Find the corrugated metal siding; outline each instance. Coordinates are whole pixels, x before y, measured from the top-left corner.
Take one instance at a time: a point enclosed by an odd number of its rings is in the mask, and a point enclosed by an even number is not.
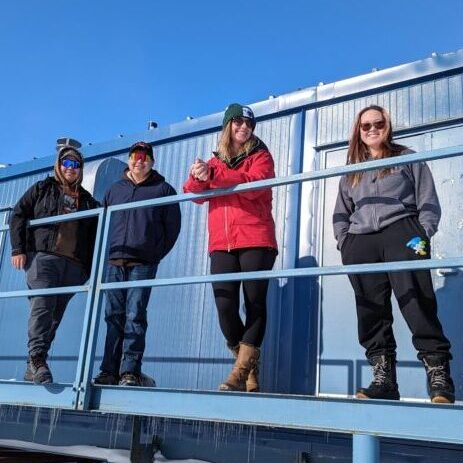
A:
[[[370,104],[376,104],[389,108],[394,129],[417,129],[400,138],[400,142],[417,151],[459,145],[463,139],[463,127],[455,119],[463,116],[463,97],[462,74],[452,76],[355,99],[321,108],[319,112],[319,125],[317,133],[317,142],[322,160],[326,158],[326,167],[345,164],[347,141],[355,116],[361,109]],[[353,291],[346,276],[334,276],[321,278],[320,340],[320,394],[353,394],[358,387],[369,384],[371,377],[370,369],[364,357],[364,352],[357,342],[357,331]],[[462,222],[461,209],[448,202],[459,197],[463,167],[462,157],[444,161],[434,161],[429,164],[433,172],[438,194],[441,199],[443,214],[439,232],[433,239],[433,255],[445,257],[458,255],[463,245],[459,231]],[[461,273],[445,278],[432,271],[441,318],[446,334],[452,342],[454,359],[453,368],[458,397],[462,394],[462,342],[455,328],[460,325],[458,311],[461,298]],[[416,352],[411,342],[411,334],[394,300],[394,331],[398,346],[398,375],[402,397],[426,398],[427,394],[422,365],[416,361]],[[318,237],[322,265],[341,265],[341,259],[333,237],[332,216],[339,178],[326,180],[323,201],[323,232]],[[342,143],[341,147],[323,150],[323,145]],[[439,122],[439,127],[426,125]]]
[[[6,300],[0,300],[0,379],[18,379],[22,376],[27,352],[27,321],[29,313],[28,302],[26,298],[17,298]],[[11,248],[8,232],[4,238],[0,264],[0,291],[23,289],[26,287],[24,272],[15,270],[10,264]],[[43,173],[6,181],[0,183],[0,203],[1,207],[13,205],[33,183],[45,177],[47,173]],[[3,225],[5,214],[2,214],[1,222]]]
[[[207,284],[153,289],[148,309],[149,324],[143,370],[156,378],[159,386],[208,389],[214,389],[228,373],[232,360],[219,329],[211,286]],[[160,265],[157,276],[161,278],[209,274],[209,261],[207,251],[207,205],[201,206],[188,202],[182,204],[182,230],[177,243],[172,251]],[[0,301],[0,339],[7,343],[3,358],[0,357],[0,377],[20,380],[25,368],[27,335],[28,301],[24,299]],[[180,194],[190,166],[198,156],[207,160],[217,145],[218,132],[155,145],[156,168]],[[256,133],[269,147],[274,157],[277,177],[299,172],[301,113],[294,115],[273,118],[257,125]],[[86,294],[74,297],[69,305],[50,353],[52,357],[50,364],[57,381],[73,382],[80,341]],[[269,389],[277,390],[279,381],[276,374],[281,348],[279,341],[282,332],[293,324],[291,311],[281,311],[285,305],[283,294],[287,282],[273,281],[270,286],[268,332],[265,348],[265,376]],[[275,267],[294,266],[296,249],[283,244],[285,233],[295,234],[298,210],[298,186],[275,188],[273,206],[280,252]],[[103,193],[120,175],[120,165],[115,162],[105,165],[105,159],[89,162],[85,167],[85,185],[101,201]],[[14,204],[30,185],[46,174],[21,177],[0,183],[2,204]],[[0,277],[1,290],[26,288],[24,273],[12,269],[9,262],[10,250],[8,245],[4,247],[3,268]],[[105,326],[103,314],[100,321],[95,372],[97,372],[103,349]],[[112,157],[126,163],[127,153]],[[281,370],[288,369],[288,362],[281,360]]]
[[[340,103],[325,106],[319,109],[319,125],[317,137],[317,145],[322,145],[347,141],[356,114],[363,108],[371,104],[377,104],[390,110],[394,129],[404,129],[463,116],[463,91],[462,74],[460,74],[389,91],[354,99]]]
[[[146,372],[156,377],[158,383],[164,387],[178,387],[208,389],[215,389],[230,368],[231,358],[219,329],[211,286],[207,284],[154,289],[149,308],[150,323],[144,367]],[[199,206],[192,203],[182,203],[182,230],[177,244],[159,268],[158,277],[197,275],[209,273],[209,261],[207,253],[207,205]],[[180,193],[190,166],[198,156],[207,160],[217,143],[217,132],[163,145],[156,147],[158,169]],[[279,176],[288,174],[289,151],[291,140],[291,120],[295,115],[270,120],[258,125],[256,133],[269,147],[275,159],[276,172]],[[277,296],[280,289],[277,282],[273,282],[270,291],[272,295],[269,310],[267,351],[268,365],[275,365],[272,355],[278,343],[277,334],[280,326],[281,298]],[[281,252],[274,267],[281,268],[285,253],[281,245],[285,231],[285,216],[289,200],[297,201],[297,195],[287,195],[287,186],[274,190],[273,210],[277,226],[277,236]]]
[[[363,106],[374,103],[389,107],[395,128],[411,128],[438,121],[445,122],[463,116],[462,74],[392,90],[315,109],[313,88],[306,102],[299,93],[294,99],[291,95],[256,105],[260,116],[269,116],[257,125],[257,133],[269,147],[274,156],[277,176],[284,176],[301,171],[302,163],[307,171],[319,168],[320,159],[316,152],[317,146],[346,141],[355,115]],[[232,362],[219,329],[211,288],[208,284],[153,289],[149,307],[149,324],[144,370],[156,378],[159,386],[214,389],[228,372]],[[280,278],[270,283],[268,328],[263,350],[262,376],[265,390],[279,392],[305,392],[302,386],[310,383],[314,338],[333,330],[322,342],[321,360],[354,362],[358,358],[357,345],[342,344],[340,352],[336,352],[339,327],[339,319],[329,326],[329,316],[323,320],[321,333],[312,333],[313,316],[306,313],[317,308],[317,286],[314,280],[300,279],[297,284]],[[317,265],[324,238],[318,234],[317,222],[324,205],[317,186],[322,182],[314,182],[299,199],[300,186],[274,188],[274,213],[280,250],[275,268]],[[217,143],[218,132],[208,132],[217,121],[215,116],[209,116],[203,121],[191,121],[191,128],[164,128],[155,134],[147,132],[139,137],[155,142],[156,167],[180,193],[190,166],[196,157],[207,159]],[[189,203],[182,203],[183,228],[176,246],[160,266],[157,277],[200,275],[209,273],[209,262],[207,254],[207,207]],[[27,335],[28,301],[24,298],[0,302],[0,378],[20,379],[25,365]],[[85,294],[73,297],[52,349],[52,368],[58,381],[73,381],[81,332]],[[120,165],[105,163],[113,153],[121,153],[125,140],[129,146],[134,141],[133,137],[110,142],[98,150],[92,146],[91,155],[104,157],[86,164],[85,185],[100,199],[108,186],[120,176]],[[45,173],[22,176],[19,168],[12,173],[18,177],[0,181],[0,205],[13,204],[32,183],[44,177]],[[10,248],[7,240],[1,260],[0,291],[25,288],[24,274],[12,269],[9,262]],[[353,379],[337,373],[328,378],[322,367],[321,374],[327,392],[333,391],[330,380],[344,390],[347,383],[351,389]],[[100,321],[96,371],[101,357],[106,324]],[[419,148],[428,146],[422,137],[412,142]],[[112,158],[126,162],[126,151]],[[309,116],[304,128],[303,112]],[[396,84],[408,77],[402,74]],[[325,217],[333,211],[324,209]],[[299,217],[304,220],[299,230]],[[332,233],[326,226],[324,233]],[[452,142],[443,140],[443,146]]]

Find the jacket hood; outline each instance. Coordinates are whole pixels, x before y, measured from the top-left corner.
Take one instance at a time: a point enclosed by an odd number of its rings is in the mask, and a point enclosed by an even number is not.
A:
[[[76,148],[68,146],[64,146],[58,151],[56,160],[54,166],[54,175],[57,182],[64,186],[72,189],[77,191],[83,179],[83,175],[84,159],[81,153]],[[79,161],[80,161],[81,165],[77,179],[72,183],[70,183],[66,180],[61,172],[60,163],[61,165],[61,160],[68,156],[74,158]]]

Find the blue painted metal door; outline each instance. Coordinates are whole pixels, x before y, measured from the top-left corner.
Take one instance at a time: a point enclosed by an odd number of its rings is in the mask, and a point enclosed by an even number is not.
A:
[[[353,291],[346,275],[325,277],[321,279],[320,301],[319,390],[320,395],[352,395],[360,385],[368,385],[371,380],[371,372],[357,339],[357,323]],[[439,231],[432,240],[433,257],[449,257],[463,254],[463,241],[461,232],[463,225],[461,204],[463,160],[458,157],[446,160],[430,162],[443,212]],[[461,397],[462,357],[462,343],[457,327],[461,326],[461,313],[459,308],[463,295],[462,276],[460,271],[443,271],[432,271],[433,278],[439,305],[439,314],[446,333],[452,342],[455,359],[453,363],[454,376],[457,381],[457,395]],[[394,331],[398,346],[398,378],[401,394],[403,398],[426,399],[427,395],[424,369],[416,357],[416,352],[411,342],[411,335],[393,297]],[[322,220],[322,238],[320,262],[324,266],[341,264],[340,254],[336,247],[332,229],[332,214],[337,194],[339,178],[324,181],[324,208]],[[459,127],[404,137],[400,139],[401,143],[416,151],[426,150],[457,145],[463,142],[463,130]],[[331,167],[345,164],[347,149],[343,148],[324,152],[325,167]]]

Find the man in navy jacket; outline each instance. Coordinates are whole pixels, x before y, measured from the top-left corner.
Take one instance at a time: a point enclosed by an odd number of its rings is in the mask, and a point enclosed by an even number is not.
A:
[[[109,262],[107,268],[107,282],[116,282],[142,280],[155,278],[158,265],[174,246],[180,231],[181,219],[179,204],[148,207],[118,211],[112,214],[109,253]],[[98,376],[93,380],[97,384],[118,384],[128,386],[139,386],[142,378],[141,366],[145,345],[145,338],[147,326],[147,307],[152,287],[110,290],[106,292],[107,300],[105,311],[105,318],[107,329],[103,359]],[[153,168],[154,160],[152,145],[142,142],[136,142],[129,150],[128,168],[124,172],[122,179],[113,184],[107,192],[104,199],[104,207],[108,206],[175,195],[177,191]]]

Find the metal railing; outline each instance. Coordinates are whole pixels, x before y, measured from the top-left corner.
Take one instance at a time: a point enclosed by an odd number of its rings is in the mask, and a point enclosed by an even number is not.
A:
[[[129,392],[125,387],[96,386],[91,383],[99,322],[104,292],[110,289],[200,284],[216,281],[228,281],[275,278],[316,277],[330,275],[463,267],[463,257],[357,265],[304,268],[144,280],[118,283],[103,283],[103,274],[105,263],[101,257],[106,255],[111,217],[114,212],[129,209],[164,205],[233,194],[241,192],[325,179],[346,174],[418,162],[443,159],[463,154],[463,146],[448,148],[322,170],[244,184],[223,190],[211,190],[198,194],[184,194],[114,206],[31,221],[31,226],[81,219],[98,216],[98,225],[91,274],[87,285],[61,288],[0,292],[0,299],[29,296],[88,292],[74,385],[55,384],[38,387],[28,383],[0,381],[0,402],[4,403],[145,415],[173,418],[215,421],[348,433],[353,435],[354,463],[379,461],[379,436],[463,444],[463,407],[458,405],[448,406],[380,401],[373,400],[362,402],[344,399],[323,399],[315,397],[272,394],[227,393],[211,391],[174,390],[155,388],[138,388]],[[0,227],[0,233],[9,230],[6,224]]]

